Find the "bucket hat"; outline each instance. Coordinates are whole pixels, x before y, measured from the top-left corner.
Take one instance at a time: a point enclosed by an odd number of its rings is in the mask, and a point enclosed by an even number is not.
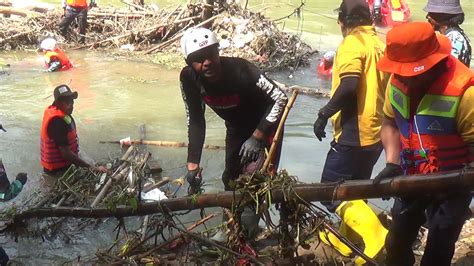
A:
[[[429,0],[427,4],[424,8],[423,10],[426,12],[431,13],[436,13],[455,14],[459,14],[464,13],[462,9],[460,4],[460,0]]]
[[[427,71],[443,59],[450,55],[452,49],[450,40],[443,35],[435,33],[431,25],[426,22],[412,22],[396,26],[387,33],[385,53],[377,63],[377,68],[382,71],[409,77],[421,74]]]

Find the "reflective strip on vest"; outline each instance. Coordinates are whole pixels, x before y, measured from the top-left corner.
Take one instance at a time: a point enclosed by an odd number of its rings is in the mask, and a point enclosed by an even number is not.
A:
[[[417,114],[424,115],[431,115],[441,117],[452,118],[456,118],[456,112],[458,108],[460,101],[460,97],[448,96],[440,95],[426,94],[422,99],[417,109]]]
[[[390,95],[390,101],[392,105],[401,115],[404,119],[408,119],[409,117],[409,106],[410,98],[406,95],[394,85],[392,83],[391,87],[389,97]]]

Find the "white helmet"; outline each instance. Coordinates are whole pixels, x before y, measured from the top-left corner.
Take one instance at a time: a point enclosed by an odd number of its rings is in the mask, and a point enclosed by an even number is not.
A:
[[[334,58],[336,54],[334,51],[327,51],[323,56],[323,58],[327,61],[333,61]]]
[[[186,31],[181,39],[181,48],[183,54],[186,60],[190,54],[194,52],[218,43],[217,36],[213,32],[206,28],[200,27],[198,28],[193,28]]]
[[[54,50],[56,46],[57,43],[55,39],[51,38],[47,38],[43,40],[40,45],[41,49],[46,50]]]

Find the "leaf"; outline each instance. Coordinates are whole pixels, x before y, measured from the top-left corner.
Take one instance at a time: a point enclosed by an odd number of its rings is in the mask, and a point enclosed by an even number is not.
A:
[[[129,201],[130,205],[134,211],[136,211],[138,207],[138,202],[136,197],[133,197],[129,199]]]

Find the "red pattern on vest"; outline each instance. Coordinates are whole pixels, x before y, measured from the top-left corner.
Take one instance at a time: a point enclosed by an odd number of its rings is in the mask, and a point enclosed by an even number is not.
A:
[[[67,5],[75,8],[86,8],[88,7],[87,0],[67,0]]]
[[[41,156],[41,162],[44,168],[50,171],[52,171],[66,167],[72,164],[71,163],[63,158],[58,146],[54,142],[48,135],[47,130],[49,124],[52,119],[58,117],[64,119],[66,115],[63,111],[59,110],[56,106],[52,105],[46,109],[44,113],[41,131],[41,142],[40,146]],[[78,141],[76,129],[75,125],[71,122],[67,136],[69,147],[74,154],[78,155],[79,151]]]
[[[470,154],[466,144],[458,133],[437,135],[431,134],[417,134],[412,114],[410,114],[410,121],[404,120],[397,120],[397,127],[402,128],[398,121],[403,121],[403,123],[409,123],[409,133],[407,137],[400,133],[402,156],[409,150],[408,158],[401,158],[410,160],[417,163],[406,169],[406,174],[416,174],[420,173],[424,174],[437,172],[441,170],[458,168],[470,162],[474,161],[474,156]],[[448,70],[438,78],[425,94],[460,97],[462,97],[467,88],[474,85],[474,75],[470,69],[454,58],[450,57],[448,61]],[[391,83],[401,90],[405,95],[409,95],[407,87],[392,76]],[[423,147],[427,151],[425,159],[419,152]],[[455,121],[454,125],[458,125]],[[420,141],[423,145],[422,148]]]
[[[57,48],[53,51],[49,51],[49,50],[44,54],[45,58],[45,61],[49,63],[53,57],[58,59],[60,61],[61,65],[60,71],[68,70],[68,69],[72,68],[72,65],[69,59],[66,55],[61,49]],[[46,65],[47,68],[50,66]]]

